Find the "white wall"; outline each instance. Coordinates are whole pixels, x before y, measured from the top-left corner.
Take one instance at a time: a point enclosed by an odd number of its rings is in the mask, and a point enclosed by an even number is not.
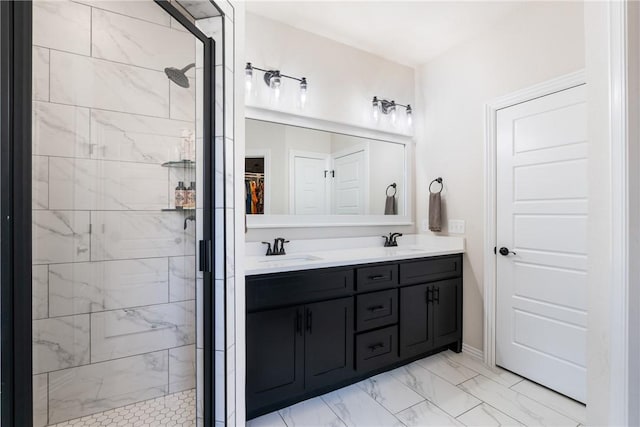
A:
[[[248,105],[266,108],[364,127],[376,127],[381,130],[401,132],[404,128],[395,128],[385,125],[387,121],[382,119],[380,125],[374,125],[371,116],[371,100],[374,95],[395,100],[400,103],[415,104],[414,71],[411,67],[404,66],[360,50],[247,12],[245,38],[245,59],[256,67],[279,69],[284,73],[299,77],[304,76],[309,80],[309,92],[305,109],[301,111],[297,97],[297,82],[284,79],[282,95],[278,104],[273,104],[269,96],[270,91],[262,80],[262,73],[255,72],[251,97],[246,99]],[[247,241],[265,240],[280,235],[295,239],[308,238],[375,235],[395,231],[410,233],[416,231],[413,226],[395,227],[355,227],[249,230],[246,236]]]
[[[467,255],[464,260],[464,343],[479,349],[483,349],[483,209],[483,181],[484,105],[490,100],[528,86],[584,68],[583,6],[577,2],[535,2],[522,5],[518,10],[493,26],[491,30],[466,43],[452,49],[421,67],[417,74],[418,109],[421,119],[417,131],[416,164],[416,193],[417,225],[427,218],[428,184],[437,176],[443,176],[447,218],[466,220]],[[447,235],[446,220],[442,234]]]

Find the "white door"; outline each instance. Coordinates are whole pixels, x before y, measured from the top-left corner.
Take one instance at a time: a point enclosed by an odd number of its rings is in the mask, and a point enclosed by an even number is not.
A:
[[[365,194],[368,194],[367,184],[365,152],[363,150],[334,157],[333,166],[334,171],[333,182],[334,214],[346,214],[357,215],[366,213]]]
[[[587,120],[586,87],[583,85],[500,110],[497,115],[497,244],[514,252],[506,255],[497,254],[497,281],[496,364],[582,402],[586,400],[587,255]]]
[[[291,206],[294,214],[311,215],[321,215],[328,214],[327,203],[327,188],[325,175],[326,175],[328,159],[327,155],[310,153],[308,154],[296,154],[292,156],[292,179],[290,183],[292,189],[291,194]]]

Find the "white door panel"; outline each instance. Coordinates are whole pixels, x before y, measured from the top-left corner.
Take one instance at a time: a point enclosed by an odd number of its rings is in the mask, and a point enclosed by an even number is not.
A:
[[[500,110],[497,115],[497,239],[498,247],[504,246],[516,253],[508,256],[497,255],[497,280],[496,361],[499,365],[580,401],[586,400],[587,252],[587,134],[585,85],[574,88]]]
[[[291,192],[293,213],[305,215],[322,215],[328,213],[327,206],[327,194],[325,174],[327,166],[328,157],[322,153],[314,154],[313,153],[305,154],[297,153],[292,156],[292,165],[293,171],[291,184],[293,191]]]
[[[334,208],[334,214],[340,214],[361,215],[366,213],[366,209],[365,196],[368,192],[367,185],[367,161],[364,150],[356,151],[334,156],[333,163],[335,174],[333,186]]]

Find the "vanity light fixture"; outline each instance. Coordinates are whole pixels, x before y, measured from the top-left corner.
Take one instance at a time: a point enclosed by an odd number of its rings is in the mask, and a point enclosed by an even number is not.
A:
[[[249,93],[251,89],[253,80],[253,71],[256,70],[263,72],[264,74],[263,78],[266,85],[270,87],[274,92],[275,99],[279,99],[282,82],[282,78],[286,78],[297,81],[299,82],[300,98],[301,107],[305,107],[308,85],[307,79],[304,77],[299,78],[283,74],[278,70],[268,70],[253,66],[250,62],[247,62],[245,68],[245,74],[247,93]]]
[[[378,122],[380,114],[381,113],[385,115],[390,115],[391,122],[395,125],[397,118],[397,107],[405,108],[408,126],[412,126],[412,108],[409,104],[405,105],[401,104],[398,104],[393,100],[380,99],[376,96],[374,96],[372,102],[372,112],[374,121]]]

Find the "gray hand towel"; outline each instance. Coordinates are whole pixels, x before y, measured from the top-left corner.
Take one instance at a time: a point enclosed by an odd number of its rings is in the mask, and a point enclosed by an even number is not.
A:
[[[397,215],[397,202],[395,196],[388,196],[386,197],[384,214],[387,215]]]
[[[436,193],[430,193],[429,200],[429,230],[433,232],[441,232],[441,224],[442,220],[441,215],[441,196],[440,192]]]

